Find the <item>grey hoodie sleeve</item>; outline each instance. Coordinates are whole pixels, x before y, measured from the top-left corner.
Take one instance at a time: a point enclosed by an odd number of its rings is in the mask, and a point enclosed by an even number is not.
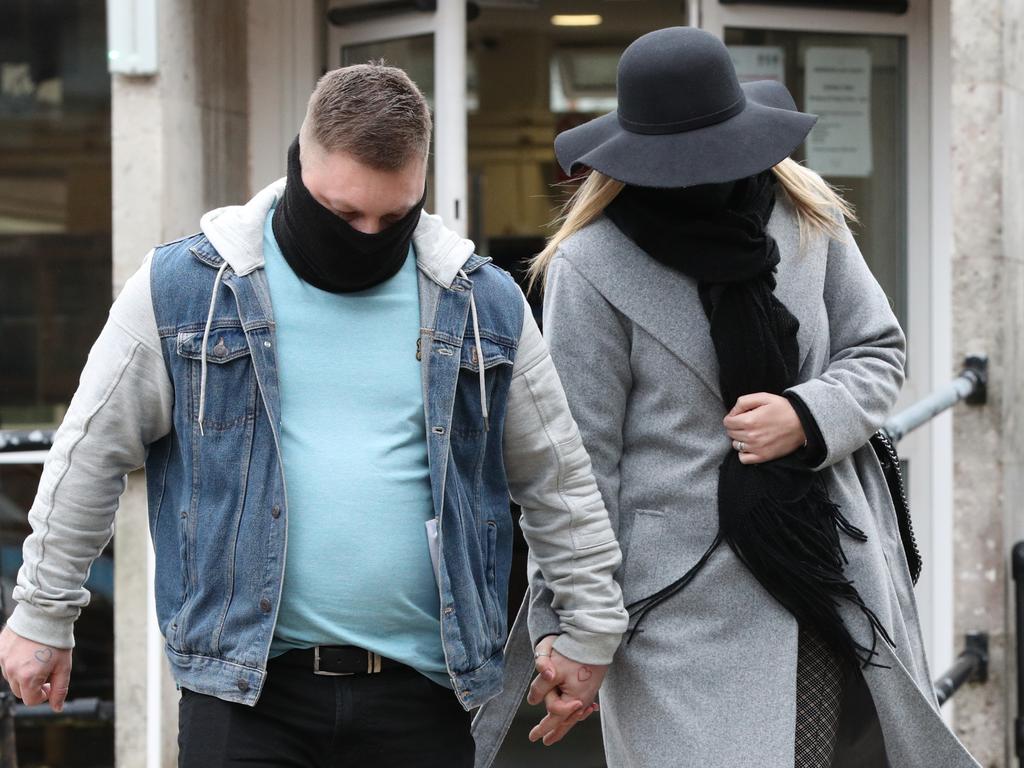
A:
[[[588,452],[592,459],[595,478],[607,505],[613,530],[618,531],[619,466],[623,448],[623,426],[632,378],[630,363],[631,337],[626,321],[566,258],[558,254],[548,269],[545,296],[545,335]],[[530,605],[528,625],[533,643],[558,629],[552,606],[553,595],[541,572],[535,568],[530,573]],[[594,358],[603,361],[597,368],[591,364]]]
[[[621,561],[620,550],[580,435],[546,345],[524,299],[524,327],[513,372],[503,442],[506,469],[511,496],[524,509],[521,525],[530,549],[530,565],[540,573],[552,592],[548,608],[558,620],[556,650],[580,663],[609,664],[628,623],[620,589],[613,576]]]
[[[45,462],[37,494],[28,516],[32,531],[24,543],[23,562],[13,594],[18,604],[7,624],[18,635],[53,647],[69,648],[74,646],[73,624],[91,596],[83,586],[91,566],[112,536],[114,514],[126,483],[126,474],[144,464],[148,445],[170,432],[173,401],[172,387],[163,358],[152,306],[150,283],[150,254],[140,270],[130,279],[110,310],[109,319],[91,350],[74,397]]]
[[[896,402],[904,380],[905,338],[884,292],[866,264],[852,235],[844,225],[843,237],[830,240],[823,294],[830,329],[830,361],[827,369],[819,376],[787,390],[801,399],[818,425],[825,443],[826,456],[816,469],[822,469],[842,460],[864,445],[875,431],[881,427]]]

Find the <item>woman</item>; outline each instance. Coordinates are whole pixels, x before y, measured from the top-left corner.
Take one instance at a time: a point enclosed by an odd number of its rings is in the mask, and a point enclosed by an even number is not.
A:
[[[906,559],[885,481],[868,441],[890,412],[903,381],[904,335],[845,225],[851,210],[818,176],[789,159],[817,119],[798,112],[783,85],[770,82],[739,84],[725,47],[713,35],[691,28],[669,28],[643,36],[627,49],[619,64],[617,111],[559,135],[555,151],[564,170],[593,169],[569,204],[562,227],[532,266],[533,280],[546,279],[545,332],[624,551],[620,578],[633,626],[608,672],[600,698],[607,765],[632,768],[765,766],[893,768],[977,765],[940,719],[931,685]],[[539,573],[535,576],[529,622],[534,641],[559,629]],[[548,716],[531,737],[557,740],[586,710],[564,721]],[[543,670],[551,639],[541,639],[536,649]],[[478,743],[478,766],[488,760],[486,744]],[[531,700],[553,687],[537,681]]]

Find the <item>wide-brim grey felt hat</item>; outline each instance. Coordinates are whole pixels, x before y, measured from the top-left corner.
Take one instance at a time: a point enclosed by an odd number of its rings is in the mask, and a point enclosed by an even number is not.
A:
[[[804,141],[818,117],[798,111],[788,89],[778,81],[765,80],[740,84],[726,46],[712,34],[693,27],[672,27],[651,32],[637,39],[625,50],[618,64],[617,83],[618,109],[557,135],[554,148],[561,167],[570,175],[584,166],[631,185],[664,188],[674,188],[725,182],[754,175],[783,161]]]

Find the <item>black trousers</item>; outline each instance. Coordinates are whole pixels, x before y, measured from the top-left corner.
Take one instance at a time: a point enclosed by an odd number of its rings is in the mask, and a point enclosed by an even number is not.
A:
[[[475,746],[470,731],[471,718],[451,690],[441,687],[409,667],[390,669],[378,674],[336,677],[314,675],[310,667],[294,665],[286,654],[270,662],[265,687],[255,707],[232,703],[183,689],[179,709],[179,768],[284,768],[344,768],[370,766],[377,768],[473,768]]]

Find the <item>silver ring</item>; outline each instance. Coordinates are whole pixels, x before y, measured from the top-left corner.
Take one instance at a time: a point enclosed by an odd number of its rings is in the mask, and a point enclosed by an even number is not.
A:
[[[550,657],[550,653],[546,652],[535,652],[535,658],[544,657]]]
[[[736,441],[735,444],[736,450],[740,453],[744,453],[746,450],[746,446],[744,442],[740,441]]]

